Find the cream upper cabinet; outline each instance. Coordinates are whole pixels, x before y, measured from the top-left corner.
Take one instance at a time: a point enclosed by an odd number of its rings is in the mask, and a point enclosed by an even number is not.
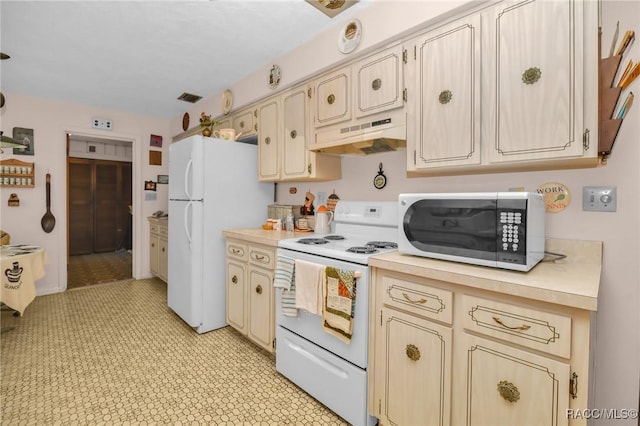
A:
[[[407,162],[409,169],[417,169],[480,164],[480,122],[481,118],[480,89],[480,15],[472,15],[436,29],[407,43],[404,48],[408,51],[407,84],[409,88],[408,119],[408,139],[413,145],[412,149],[408,149],[408,158]]]
[[[340,69],[323,75],[314,82],[315,103],[314,106],[315,111],[314,118],[316,128],[345,121],[350,120],[352,116],[351,101],[351,67],[347,66]]]
[[[257,110],[255,107],[234,114],[232,121],[232,128],[234,128],[236,132],[236,136],[242,133],[240,136],[241,138],[257,134]]]
[[[301,85],[270,99],[258,107],[258,124],[259,178],[263,181],[312,180],[323,181],[341,179],[341,160],[339,156],[320,154],[308,151],[308,144],[311,139],[310,88],[306,85]]]
[[[597,103],[589,103],[588,99],[597,99],[598,75],[597,35],[598,31],[597,2],[576,2],[572,0],[511,0],[498,3],[433,29],[404,44],[409,56],[405,71],[408,93],[408,120],[407,165],[408,175],[458,174],[495,171],[536,170],[584,167],[594,167],[598,164],[597,145]]]
[[[597,2],[585,2],[569,0],[555,1],[536,0],[505,2],[483,14],[483,47],[485,54],[483,61],[483,112],[486,116],[483,126],[483,138],[487,143],[490,162],[506,162],[548,158],[575,157],[586,155],[583,145],[583,134],[586,126],[583,107],[586,81],[583,72],[585,67],[584,56],[585,44],[583,35],[585,8],[597,6]],[[590,151],[596,151],[594,126],[594,145]],[[597,26],[593,25],[592,31],[597,34]],[[597,79],[592,86],[597,90]]]
[[[368,57],[352,65],[352,70],[354,81],[354,109],[356,118],[404,106],[403,95],[403,63],[402,46],[398,45]]]
[[[279,167],[280,162],[279,155],[279,137],[280,103],[278,97],[273,97],[261,104],[257,107],[259,135],[258,136],[258,156],[259,180],[264,181],[276,181],[280,178]]]

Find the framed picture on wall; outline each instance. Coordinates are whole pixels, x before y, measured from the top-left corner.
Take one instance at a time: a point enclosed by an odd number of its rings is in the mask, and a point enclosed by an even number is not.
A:
[[[162,136],[158,135],[151,134],[150,139],[150,146],[155,147],[162,147]]]
[[[150,181],[145,181],[144,191],[156,191],[156,182]]]
[[[34,133],[33,129],[24,128],[18,127],[13,127],[13,139],[19,141],[28,148],[24,149],[20,148],[13,148],[13,155],[34,155]]]
[[[149,151],[149,165],[162,165],[162,152],[160,151]]]
[[[158,175],[157,178],[157,183],[160,184],[168,184],[169,182],[169,176],[167,175]]]

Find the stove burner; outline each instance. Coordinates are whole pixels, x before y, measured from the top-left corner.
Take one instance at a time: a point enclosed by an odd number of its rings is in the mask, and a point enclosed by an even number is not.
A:
[[[309,245],[318,245],[325,244],[329,243],[329,241],[323,238],[302,238],[297,241],[297,243]]]
[[[327,235],[323,238],[329,240],[344,240],[345,238],[344,236],[340,235]]]
[[[391,249],[396,248],[398,247],[397,243],[384,241],[372,241],[366,243],[367,246],[371,246],[377,248]]]
[[[347,249],[346,251],[349,252],[361,254],[370,254],[374,253],[378,251],[378,249],[372,246],[355,246]]]

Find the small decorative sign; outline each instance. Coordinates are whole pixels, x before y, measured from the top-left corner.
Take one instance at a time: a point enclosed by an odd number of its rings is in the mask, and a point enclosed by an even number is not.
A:
[[[150,139],[150,146],[155,147],[162,147],[162,136],[158,135],[151,134]]]
[[[169,176],[167,175],[157,175],[157,183],[160,184],[168,184],[169,182]]]
[[[562,211],[568,207],[571,201],[571,195],[569,189],[563,184],[555,182],[548,183],[544,183],[537,188],[537,192],[543,195],[545,202],[545,211],[548,213],[557,213]]]

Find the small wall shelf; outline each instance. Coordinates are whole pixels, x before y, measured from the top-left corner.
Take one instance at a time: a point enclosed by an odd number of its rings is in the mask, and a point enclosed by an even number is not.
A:
[[[33,188],[35,185],[35,168],[34,163],[25,162],[15,159],[0,160],[0,186],[4,187],[19,188]]]

